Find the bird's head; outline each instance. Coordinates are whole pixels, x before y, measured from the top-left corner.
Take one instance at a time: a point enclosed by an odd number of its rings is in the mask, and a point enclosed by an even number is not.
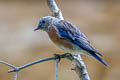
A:
[[[54,24],[56,21],[59,21],[59,19],[51,16],[44,16],[46,17],[42,17],[39,22],[38,26],[34,29],[34,31],[39,30],[43,30],[47,32],[50,25]]]

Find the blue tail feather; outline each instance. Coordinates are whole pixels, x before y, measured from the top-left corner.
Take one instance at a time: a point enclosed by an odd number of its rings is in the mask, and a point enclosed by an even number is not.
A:
[[[106,66],[109,66],[105,61],[98,56],[93,52],[89,52],[92,56],[102,63]]]

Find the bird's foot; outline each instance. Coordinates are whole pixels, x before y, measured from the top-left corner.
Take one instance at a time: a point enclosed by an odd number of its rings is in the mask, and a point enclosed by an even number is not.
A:
[[[68,57],[73,55],[70,53],[66,53],[62,55],[65,57]]]
[[[59,60],[58,61],[59,63],[62,57],[60,54],[54,54],[55,58]]]
[[[64,58],[72,56],[72,54],[70,53],[67,53],[63,54],[54,54],[55,58],[60,60],[59,61],[60,63],[61,58]]]

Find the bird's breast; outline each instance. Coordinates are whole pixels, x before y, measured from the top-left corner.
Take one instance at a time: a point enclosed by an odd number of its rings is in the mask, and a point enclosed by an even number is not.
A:
[[[74,44],[73,44],[69,41],[64,38],[60,37],[58,32],[55,27],[50,27],[48,33],[48,34],[50,38],[53,42],[54,43],[60,48],[63,50],[73,50],[74,46]]]

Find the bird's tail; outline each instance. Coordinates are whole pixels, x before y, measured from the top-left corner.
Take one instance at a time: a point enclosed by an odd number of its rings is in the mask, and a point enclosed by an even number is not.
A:
[[[89,52],[93,57],[102,63],[106,66],[109,66],[104,60],[97,55],[96,56],[95,52]]]

